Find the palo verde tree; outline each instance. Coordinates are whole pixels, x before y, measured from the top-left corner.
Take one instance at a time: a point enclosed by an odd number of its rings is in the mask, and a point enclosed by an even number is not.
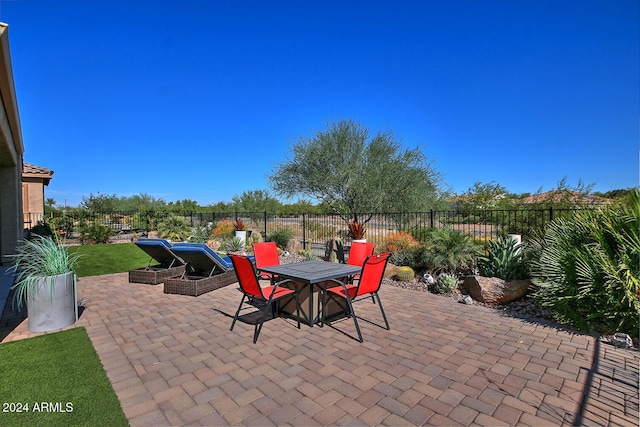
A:
[[[366,223],[373,213],[418,211],[431,207],[441,198],[440,176],[420,149],[403,149],[400,142],[392,132],[379,132],[372,136],[367,128],[350,120],[342,120],[336,123],[328,123],[325,129],[310,137],[301,137],[292,147],[293,157],[276,166],[269,177],[271,186],[275,193],[288,198],[296,195],[316,200],[329,206],[346,221],[352,220]],[[358,217],[359,213],[371,214],[362,221]]]

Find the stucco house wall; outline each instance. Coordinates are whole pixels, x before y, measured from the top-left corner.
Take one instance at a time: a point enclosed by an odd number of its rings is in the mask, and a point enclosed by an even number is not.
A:
[[[9,45],[8,26],[0,22],[0,164],[0,265],[10,265],[11,258],[7,256],[14,253],[23,231],[22,189],[23,156],[24,150],[14,83]]]
[[[45,194],[44,187],[48,185],[54,172],[48,169],[30,164],[24,162],[22,177],[22,192],[24,219],[24,228],[27,229],[32,227],[39,221],[43,220],[44,216],[45,198]]]

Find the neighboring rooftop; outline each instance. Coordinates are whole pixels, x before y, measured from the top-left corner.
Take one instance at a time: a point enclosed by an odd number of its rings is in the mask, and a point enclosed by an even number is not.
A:
[[[606,204],[611,203],[611,200],[609,199],[591,194],[570,190],[552,190],[547,192],[536,194],[522,199],[519,203],[530,204],[549,202],[557,203],[569,201],[574,203],[595,204]]]
[[[44,180],[44,185],[48,185],[55,171],[38,166],[30,164],[25,162],[23,165],[23,171],[22,173],[23,177],[34,178],[39,178]]]

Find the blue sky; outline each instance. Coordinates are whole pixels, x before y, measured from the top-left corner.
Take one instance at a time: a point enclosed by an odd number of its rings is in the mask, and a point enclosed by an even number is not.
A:
[[[595,183],[595,192],[638,186],[640,86],[640,8],[638,0],[415,0],[384,1],[282,0],[264,1],[244,0],[99,1],[1,0],[0,20],[9,24],[10,45],[27,162],[56,171],[45,195],[73,207],[92,192],[125,196],[144,193],[170,201],[190,198],[203,205],[230,200],[245,191],[268,188],[267,173],[290,156],[290,147],[300,136],[312,136],[330,121],[353,119],[374,131],[391,129],[407,148],[421,147],[452,191],[462,193],[475,183],[496,181],[514,193],[553,189],[564,176],[570,185]]]

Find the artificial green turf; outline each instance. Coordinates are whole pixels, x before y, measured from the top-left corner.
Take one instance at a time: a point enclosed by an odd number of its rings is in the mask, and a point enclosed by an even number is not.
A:
[[[84,327],[72,329],[7,343],[0,344],[0,426],[36,426],[40,425],[53,426],[127,426],[128,422]]]
[[[92,276],[116,273],[126,272],[131,269],[145,267],[148,263],[150,259],[149,255],[139,248],[133,243],[120,243],[116,244],[98,244],[92,245],[72,246],[68,248],[71,253],[77,252],[82,255],[75,270],[78,277]]]

